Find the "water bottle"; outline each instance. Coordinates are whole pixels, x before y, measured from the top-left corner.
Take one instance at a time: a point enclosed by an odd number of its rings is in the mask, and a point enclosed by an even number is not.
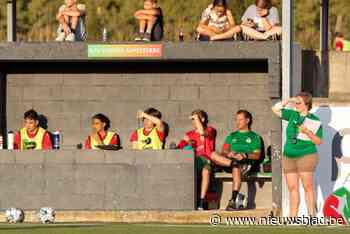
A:
[[[184,34],[182,29],[180,29],[179,36],[179,41],[182,42],[184,41]]]
[[[108,38],[108,33],[106,27],[105,29],[104,27],[103,32],[102,38],[103,42],[107,42]]]
[[[7,149],[10,150],[14,150],[14,133],[13,131],[9,131],[7,137]]]
[[[52,133],[53,147],[54,150],[59,150],[60,148],[60,132],[58,131],[56,131]]]

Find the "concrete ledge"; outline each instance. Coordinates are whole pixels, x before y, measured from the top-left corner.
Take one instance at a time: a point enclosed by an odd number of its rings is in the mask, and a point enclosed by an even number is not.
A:
[[[335,97],[329,98],[314,98],[313,101],[313,105],[316,107],[325,107],[323,106],[335,107],[339,106],[340,107],[346,107],[350,106],[350,97],[348,96],[342,96],[344,97],[336,98]]]
[[[167,151],[139,151],[125,150],[112,152],[76,150],[48,151],[27,151],[23,152],[2,150],[0,154],[0,186],[3,190],[0,194],[0,209],[5,209],[11,207],[18,207],[29,210],[35,210],[45,206],[53,207],[57,210],[182,210],[193,210],[195,206],[195,185],[193,152],[173,150]]]
[[[216,59],[243,60],[262,59],[269,60],[273,63],[279,63],[280,51],[280,41],[247,42],[194,42],[174,43],[170,42],[154,43],[152,44],[163,44],[163,57],[154,60],[211,60]],[[58,43],[54,42],[42,43],[0,43],[0,61],[59,61],[97,61],[88,57],[87,51],[88,43]],[[114,43],[115,44],[136,44],[131,42],[122,43]],[[137,60],[150,60],[148,59],[138,58]],[[112,59],[102,59],[105,60],[118,60],[114,58]],[[121,58],[120,60],[126,60],[126,58]],[[102,44],[100,43],[90,43],[93,44]],[[129,60],[134,60],[136,59],[130,58]]]
[[[258,218],[262,217],[266,217],[271,214],[269,209],[257,209],[255,210],[247,210],[230,212],[220,211],[179,211],[175,212],[159,211],[71,211],[57,212],[56,219],[56,223],[74,223],[78,222],[91,223],[97,223],[101,222],[110,223],[153,223],[176,224],[209,224],[210,217],[214,214],[219,214],[223,221],[225,217],[254,217]],[[25,214],[25,223],[38,223],[37,211],[27,211]],[[0,222],[6,222],[6,218],[2,212],[0,215]]]

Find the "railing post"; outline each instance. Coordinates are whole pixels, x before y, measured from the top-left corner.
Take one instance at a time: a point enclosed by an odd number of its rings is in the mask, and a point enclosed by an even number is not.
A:
[[[5,73],[0,72],[0,135],[4,136],[3,137],[4,143],[3,141],[4,147],[4,149],[7,145],[6,138],[7,140],[7,120],[6,116],[7,116],[6,110],[7,100],[7,77]]]
[[[283,29],[282,38],[282,99],[288,99],[291,95],[292,89],[293,69],[293,10],[293,0],[282,0],[282,25]],[[280,191],[282,207],[282,216],[287,216],[289,207],[288,202],[288,192],[287,187],[283,179],[280,179],[275,178],[275,184],[273,180],[273,185],[276,191]],[[283,123],[282,130],[282,140],[280,139],[280,144],[276,144],[277,146],[280,145],[275,151],[275,160],[273,160],[273,168],[275,168],[275,175],[280,172],[281,178],[283,177],[281,166],[281,159],[283,144],[285,137],[284,131],[286,127]],[[279,186],[279,189],[275,188],[275,186]]]
[[[17,40],[16,35],[16,0],[7,0],[7,38],[8,42],[14,42]]]

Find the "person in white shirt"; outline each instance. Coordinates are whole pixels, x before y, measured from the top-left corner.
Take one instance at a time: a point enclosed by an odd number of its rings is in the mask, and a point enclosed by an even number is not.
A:
[[[55,41],[71,41],[69,42],[78,41],[83,41],[86,39],[85,24],[85,4],[78,4],[76,0],[65,0],[65,4],[60,7],[56,18],[59,23],[59,27],[57,33],[59,34]]]
[[[255,40],[263,40],[272,39],[272,37],[279,36],[282,34],[282,29],[280,25],[279,14],[277,8],[272,6],[271,0],[256,0],[255,4],[248,7],[244,14],[242,18],[242,22],[241,27],[243,34],[248,37]]]
[[[200,40],[211,40],[211,41],[232,39],[236,33],[241,32],[241,28],[235,22],[232,13],[228,8],[226,0],[214,0],[214,2],[206,8],[202,14],[201,20],[198,27],[197,26],[197,31],[200,35]]]

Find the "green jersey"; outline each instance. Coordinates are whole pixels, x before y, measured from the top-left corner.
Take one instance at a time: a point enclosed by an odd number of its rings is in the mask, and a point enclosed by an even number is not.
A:
[[[252,153],[260,151],[262,146],[261,138],[259,135],[252,131],[244,132],[236,131],[227,136],[225,142],[225,147],[228,147],[230,151],[233,151],[237,153]]]
[[[348,51],[346,52],[350,51],[350,41],[346,40],[344,40],[344,46],[343,51]]]
[[[317,137],[322,138],[323,133],[322,126],[318,117],[310,112],[306,117],[301,116],[299,112],[289,109],[282,109],[282,119],[288,121],[288,124],[286,132],[286,141],[284,147],[284,156],[292,158],[296,158],[311,154],[317,153],[317,149],[315,144],[308,138],[302,137],[299,130],[299,126],[303,125],[303,124],[307,119],[315,123],[319,122],[319,127],[315,134]]]

